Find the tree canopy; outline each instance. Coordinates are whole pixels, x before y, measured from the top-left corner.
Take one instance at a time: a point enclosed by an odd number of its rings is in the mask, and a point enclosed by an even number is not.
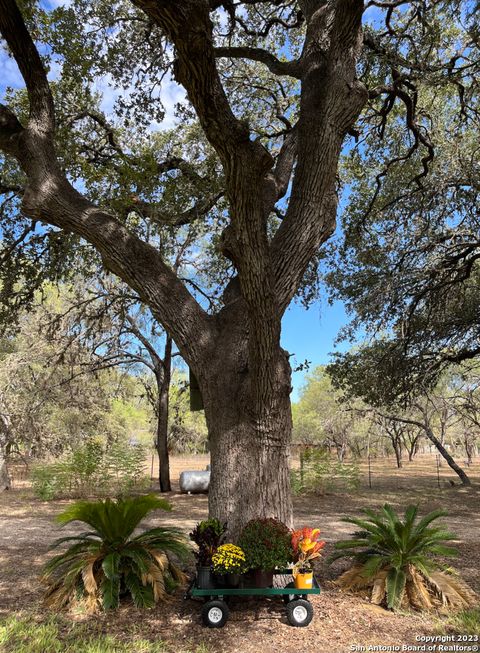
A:
[[[351,176],[359,183],[374,169],[381,195],[390,171],[402,171],[397,181],[414,202],[418,189],[431,182],[442,135],[432,120],[434,99],[445,97],[461,132],[474,120],[479,59],[474,7],[470,2],[426,0],[271,0],[216,0],[91,2],[80,0],[48,12],[41,3],[0,0],[0,32],[23,77],[25,89],[6,93],[6,103],[0,107],[0,149],[5,155],[2,171],[4,238],[1,255],[5,261],[19,260],[27,287],[34,286],[38,266],[47,278],[70,271],[69,260],[89,270],[92,263],[86,242],[96,251],[96,262],[125,281],[163,326],[195,374],[203,396],[212,454],[212,483],[209,499],[212,516],[229,520],[233,532],[252,516],[276,516],[291,523],[287,454],[291,430],[289,361],[280,344],[281,317],[298,293],[307,301],[315,295],[318,261],[335,229],[339,191],[338,165],[341,153],[358,141],[355,151],[361,163]],[[174,132],[160,130],[166,102],[160,87],[177,88],[176,101],[181,124]],[[2,280],[6,301],[16,296],[13,275],[4,271]],[[189,252],[190,266],[184,271],[173,263],[179,248]],[[112,90],[109,104],[98,90],[99,79]]]
[[[478,72],[478,24],[473,5],[464,3],[456,8],[457,21],[448,24],[438,23],[446,49],[452,56],[450,67],[441,71],[433,55],[417,73],[411,108],[420,118],[409,142],[398,128],[403,119],[409,120],[409,111],[404,117],[392,106],[384,104],[376,114],[370,127],[363,131],[361,142],[344,156],[345,176],[349,183],[347,203],[342,215],[342,233],[330,258],[326,277],[333,297],[345,301],[354,318],[344,335],[349,338],[360,327],[366,334],[368,345],[337,359],[332,369],[338,378],[358,391],[381,386],[382,394],[368,398],[377,402],[407,399],[409,395],[435,384],[443,370],[450,365],[475,358],[480,354],[478,305],[479,207],[478,135],[480,126]],[[462,41],[460,22],[468,27]],[[375,374],[389,383],[374,383]],[[391,121],[385,119],[389,112],[395,114]],[[454,52],[460,41],[463,49]],[[362,378],[368,378],[373,382],[363,383]]]

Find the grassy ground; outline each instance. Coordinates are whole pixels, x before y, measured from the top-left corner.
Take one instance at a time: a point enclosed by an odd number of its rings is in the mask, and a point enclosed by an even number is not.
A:
[[[478,610],[463,616],[438,617],[433,615],[400,614],[394,615],[372,605],[366,599],[341,593],[332,582],[345,566],[341,561],[329,568],[322,558],[317,567],[317,574],[323,589],[322,594],[313,598],[315,616],[311,625],[304,629],[291,628],[287,623],[282,603],[278,600],[232,600],[231,617],[225,628],[218,630],[205,629],[200,622],[200,603],[184,599],[181,590],[171,600],[149,611],[140,611],[127,604],[115,612],[91,617],[81,613],[58,615],[49,614],[41,607],[41,592],[38,575],[42,565],[49,556],[48,545],[60,534],[53,518],[69,501],[42,502],[34,498],[25,479],[17,478],[11,491],[0,495],[0,652],[5,653],[171,653],[246,653],[258,651],[288,653],[312,647],[320,653],[343,653],[355,646],[381,645],[385,646],[418,645],[417,637],[445,632],[480,634]],[[450,511],[445,523],[459,535],[459,556],[455,566],[474,589],[480,593],[480,463],[476,463],[469,470],[474,486],[469,489],[450,485],[456,479],[445,466],[440,471],[440,488],[434,457],[425,456],[399,470],[395,469],[393,460],[374,462],[372,468],[372,489],[368,485],[366,468],[362,468],[362,486],[357,493],[302,497],[294,497],[296,526],[311,525],[319,526],[327,542],[326,555],[332,550],[333,542],[348,535],[352,529],[340,520],[344,514],[357,515],[364,506],[377,507],[386,501],[403,510],[410,502],[419,503],[422,514],[440,506]],[[207,497],[200,495],[185,496],[175,491],[169,496],[175,510],[171,513],[154,515],[148,525],[175,524],[187,531],[207,514]],[[206,457],[174,458],[172,466],[175,488],[180,470],[203,469],[208,461]]]

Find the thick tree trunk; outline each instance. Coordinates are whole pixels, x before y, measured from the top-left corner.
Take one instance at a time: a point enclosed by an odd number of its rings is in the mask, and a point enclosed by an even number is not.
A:
[[[171,378],[171,365],[172,343],[171,337],[167,336],[163,361],[162,369],[157,371],[156,375],[158,396],[157,419],[157,433],[156,444],[159,461],[159,486],[161,492],[167,492],[171,491],[171,487],[168,446],[168,428],[169,406],[169,394]]]
[[[228,522],[229,536],[235,538],[249,519],[260,517],[276,517],[291,527],[293,523],[289,469],[289,450],[292,425],[290,399],[290,369],[287,353],[279,348],[278,352],[277,377],[274,381],[275,403],[261,413],[255,411],[255,402],[250,399],[252,390],[248,373],[241,362],[242,357],[238,355],[233,374],[226,358],[232,362],[234,347],[225,353],[225,357],[220,356],[207,384],[202,390],[209,433],[209,442],[211,454],[212,471],[209,495],[209,515]]]

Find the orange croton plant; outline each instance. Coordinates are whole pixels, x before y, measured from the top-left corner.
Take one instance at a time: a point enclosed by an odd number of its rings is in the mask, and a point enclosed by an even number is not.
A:
[[[321,555],[321,550],[324,546],[325,542],[320,540],[320,529],[305,527],[301,529],[293,531],[292,536],[292,546],[295,556],[296,561],[294,567],[294,575],[298,573],[302,570],[311,570],[311,561]]]

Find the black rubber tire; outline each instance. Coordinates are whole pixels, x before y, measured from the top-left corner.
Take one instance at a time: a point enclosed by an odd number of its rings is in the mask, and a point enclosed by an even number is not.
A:
[[[204,604],[202,608],[202,619],[205,626],[212,628],[220,628],[224,626],[228,619],[229,615],[229,609],[225,601],[219,600],[211,600]]]
[[[303,595],[299,594],[297,589],[297,593],[294,593],[286,595],[282,595],[282,598],[285,605],[294,600],[301,598],[308,601],[307,596],[308,595]],[[295,585],[294,582],[293,582],[286,584],[285,589],[290,588],[291,588],[295,589]]]
[[[296,599],[289,602],[286,607],[287,618],[290,624],[295,627],[305,627],[311,623],[313,616],[313,608],[310,602],[304,599]]]

